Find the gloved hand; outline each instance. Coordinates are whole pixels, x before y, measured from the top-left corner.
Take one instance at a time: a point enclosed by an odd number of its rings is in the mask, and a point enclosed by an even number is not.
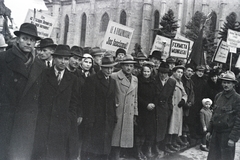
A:
[[[183,98],[178,104],[179,109],[180,108],[184,106],[185,104],[185,100]]]

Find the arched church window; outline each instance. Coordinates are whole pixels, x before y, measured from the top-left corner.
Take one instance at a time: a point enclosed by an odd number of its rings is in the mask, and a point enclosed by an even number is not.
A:
[[[123,10],[120,15],[120,24],[126,25],[126,21],[127,17],[126,12]]]
[[[85,46],[86,32],[86,26],[87,18],[85,12],[82,16],[81,32],[80,45],[80,46],[84,47]]]
[[[63,44],[65,44],[66,46],[67,42],[67,39],[69,27],[69,19],[68,15],[65,16],[65,20],[64,33],[64,40]]]
[[[101,23],[100,32],[105,32],[107,29],[108,24],[109,20],[109,17],[107,13],[104,13],[101,19]]]

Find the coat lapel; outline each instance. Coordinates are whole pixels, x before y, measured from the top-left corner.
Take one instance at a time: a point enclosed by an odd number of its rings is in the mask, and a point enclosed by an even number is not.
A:
[[[34,83],[39,76],[41,75],[42,71],[44,68],[43,64],[41,64],[39,60],[36,60],[33,64],[30,71],[29,76],[29,78],[23,93],[22,96],[23,97],[28,91]]]
[[[71,84],[69,83],[71,80],[71,73],[69,73],[69,72],[66,68],[62,79],[59,85],[58,84],[59,88],[59,93],[65,90],[65,88],[66,88]]]
[[[58,85],[57,78],[54,71],[54,67],[50,67],[52,68],[48,69],[47,75],[48,79],[48,81],[53,87],[53,89],[54,87],[56,91],[58,89]]]
[[[6,60],[7,65],[10,69],[11,70],[21,74],[22,75],[27,78],[28,78],[28,72],[26,67],[22,61],[22,59],[21,58],[17,58],[16,55],[15,56],[13,52],[9,52],[8,55],[5,60]]]
[[[138,84],[137,78],[134,76],[132,76],[131,83],[129,88],[127,92],[127,94],[128,94],[136,88]]]
[[[130,87],[130,83],[128,79],[126,77],[122,71],[121,69],[118,74],[118,78],[121,80],[121,84],[124,86],[129,88]]]

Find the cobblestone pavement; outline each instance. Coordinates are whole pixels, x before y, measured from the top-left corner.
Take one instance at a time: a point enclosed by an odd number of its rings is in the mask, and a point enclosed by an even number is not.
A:
[[[181,152],[170,155],[164,156],[166,157],[161,158],[161,160],[206,160],[207,158],[207,156],[208,152],[201,151],[199,147],[199,145],[198,145],[194,147],[193,147]],[[236,149],[235,160],[240,160],[240,140],[236,145]],[[136,160],[133,158],[121,158],[121,160]],[[158,160],[153,158],[153,159],[150,160]]]

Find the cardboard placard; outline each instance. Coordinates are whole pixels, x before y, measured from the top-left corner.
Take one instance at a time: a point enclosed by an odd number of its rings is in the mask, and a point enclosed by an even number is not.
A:
[[[227,43],[227,42],[220,40],[218,44],[218,46],[216,50],[214,55],[215,55],[213,60],[216,62],[225,63],[226,63],[229,51],[229,49]]]
[[[107,50],[109,51],[113,51],[115,52],[118,48],[122,48],[128,51],[133,34],[134,29],[118,23],[111,21],[109,21],[107,29],[105,34],[104,39],[102,43],[102,48]]]
[[[34,15],[34,11],[30,9],[29,9],[25,19],[25,22],[31,23],[36,25],[38,33],[38,36],[42,38],[46,38],[50,37],[56,20],[55,18],[51,16],[41,12],[36,11],[35,16]]]
[[[150,54],[151,55],[154,50],[158,50],[163,52],[162,59],[165,60],[168,56],[169,58],[169,48],[170,50],[171,39],[169,38],[158,35],[156,35]]]
[[[172,57],[181,58],[185,59],[188,58],[189,53],[190,43],[189,41],[178,40],[176,39],[172,39],[170,47],[170,56]]]

